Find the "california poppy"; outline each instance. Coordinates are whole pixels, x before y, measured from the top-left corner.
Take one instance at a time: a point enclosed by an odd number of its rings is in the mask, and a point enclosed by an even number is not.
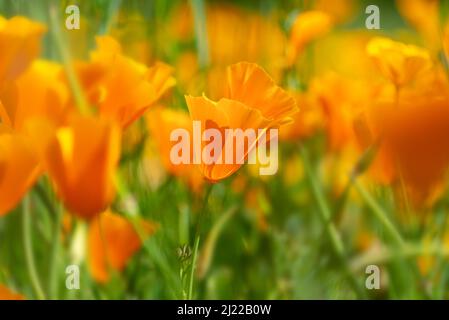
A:
[[[227,95],[216,103],[206,97],[197,97],[185,96],[192,120],[201,122],[201,132],[210,129],[219,130],[224,138],[222,140],[221,155],[214,153],[211,164],[201,162],[201,171],[206,178],[211,181],[218,181],[230,176],[240,168],[242,159],[237,159],[232,163],[220,163],[217,159],[224,156],[227,151],[232,152],[234,156],[239,154],[246,159],[251,151],[255,149],[256,145],[269,128],[277,128],[291,121],[291,116],[298,111],[295,100],[285,91],[276,85],[266,72],[256,64],[242,62],[229,67],[227,77]],[[256,137],[255,144],[243,143],[239,145],[234,145],[233,138],[226,138],[225,131],[228,129],[240,129],[244,131],[248,129],[257,130],[262,129],[265,133]],[[196,154],[196,159],[200,159],[201,155]],[[206,146],[206,142],[202,142],[202,148]]]
[[[399,106],[392,103],[386,103],[378,107],[379,119],[382,130],[382,151],[386,152],[395,169],[395,177],[404,179],[406,190],[414,204],[419,205],[433,203],[443,184],[445,175],[449,167],[449,110],[449,98],[446,94],[434,93],[433,96],[406,96],[399,101]]]
[[[13,84],[4,89],[0,106],[0,119],[7,125],[17,131],[26,131],[27,122],[34,119],[44,119],[56,125],[61,123],[65,113],[69,95],[69,88],[61,81],[62,69],[61,65],[49,61],[39,60],[35,60],[24,73],[19,76]]]
[[[104,119],[74,115],[69,118],[67,124],[57,129],[49,142],[44,155],[47,170],[55,184],[57,192],[69,210],[80,217],[89,219],[105,210],[113,199],[115,192],[114,177],[120,154],[120,130],[115,123]]]
[[[431,62],[430,55],[427,50],[413,45],[409,45],[386,38],[376,37],[371,40],[367,46],[367,53],[373,60],[383,76],[394,84],[396,88],[400,88],[405,85],[416,79],[417,76],[424,71],[430,68],[432,64]]]
[[[175,80],[172,76],[173,68],[159,61],[149,68],[123,55],[120,44],[111,37],[97,37],[97,49],[91,53],[91,61],[77,64],[77,68],[80,79],[91,105],[96,106],[102,116],[115,120],[123,127],[127,127],[140,116],[168,90],[175,85]]]

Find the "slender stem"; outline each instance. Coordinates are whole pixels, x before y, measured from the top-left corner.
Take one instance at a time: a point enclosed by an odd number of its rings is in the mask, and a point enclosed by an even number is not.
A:
[[[213,184],[210,184],[207,189],[204,197],[201,210],[198,217],[195,234],[195,239],[192,258],[190,273],[189,286],[188,294],[187,299],[189,300],[193,299],[193,286],[195,275],[199,245],[200,241],[201,231],[201,225],[205,212],[207,208],[209,197],[213,188]]]
[[[50,23],[53,37],[55,41],[60,54],[67,77],[70,85],[73,92],[76,104],[81,114],[87,115],[91,113],[89,106],[77,77],[76,73],[72,64],[70,55],[68,47],[64,41],[61,30],[59,25],[58,18],[57,10],[55,6],[50,6]]]
[[[331,221],[331,213],[329,208],[326,202],[324,195],[314,174],[309,160],[307,152],[304,147],[301,147],[301,152],[307,176],[311,185],[313,194],[318,205],[320,216],[323,222],[325,222],[325,229],[328,236],[332,244],[334,250],[336,254],[340,257],[344,257],[344,246],[340,236],[335,226]]]
[[[108,34],[114,21],[114,19],[115,13],[119,11],[122,1],[120,0],[109,0],[106,12],[106,17],[105,21],[101,26],[99,32],[100,35]]]
[[[195,240],[193,254],[192,258],[192,262],[190,272],[189,289],[187,298],[188,300],[192,300],[193,298],[193,289],[194,277],[194,273],[196,269],[197,260],[199,245],[200,240],[200,236],[198,235],[197,235]]]
[[[191,5],[194,17],[194,27],[196,39],[196,43],[198,54],[199,64],[201,68],[207,67],[209,63],[209,52],[207,32],[206,10],[204,4],[204,0],[190,0]]]
[[[354,181],[354,186],[365,202],[369,207],[374,215],[377,219],[384,227],[388,234],[388,235],[397,245],[401,246],[405,243],[399,232],[393,224],[388,217],[386,213],[383,209],[366,190],[361,184],[358,180]]]
[[[360,287],[356,279],[352,273],[349,267],[343,242],[339,233],[336,227],[331,220],[331,211],[328,205],[323,192],[313,172],[312,166],[310,162],[308,154],[305,147],[301,146],[300,150],[302,155],[305,170],[312,189],[312,192],[318,205],[318,211],[326,233],[330,241],[334,253],[339,260],[344,270],[345,274],[354,290],[359,296],[364,298],[365,294]]]
[[[45,296],[38,274],[32,249],[31,219],[30,204],[30,195],[26,195],[24,199],[23,216],[22,222],[23,236],[23,240],[26,263],[28,271],[32,286],[38,299],[43,300],[45,299]]]
[[[58,267],[60,247],[61,226],[62,218],[62,210],[54,209],[55,214],[56,213],[54,225],[53,236],[54,238],[51,253],[49,272],[49,280],[48,287],[49,297],[52,299],[58,299],[58,274],[59,276]]]

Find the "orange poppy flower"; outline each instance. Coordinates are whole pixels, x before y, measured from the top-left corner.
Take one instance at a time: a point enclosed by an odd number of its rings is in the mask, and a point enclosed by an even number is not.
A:
[[[449,96],[435,92],[429,95],[423,95],[416,93],[406,96],[396,105],[392,103],[386,103],[378,108],[379,120],[383,139],[382,152],[386,153],[395,170],[395,177],[404,179],[408,194],[415,205],[432,204],[442,189],[445,175],[449,167],[449,142],[447,138],[449,134]]]
[[[5,132],[3,133],[0,132],[0,216],[4,215],[15,207],[27,191],[34,183],[41,172],[38,157],[27,139],[20,135]]]
[[[439,30],[440,22],[440,0],[396,0],[397,7],[401,15],[412,25],[413,25],[422,36],[430,48],[435,51],[440,49],[440,28]]]
[[[308,11],[298,14],[298,15],[292,27],[290,36],[288,52],[288,58],[289,64],[293,64],[298,56],[302,54],[309,43],[324,36],[331,31],[334,22],[331,16],[326,12],[315,10]]]
[[[33,59],[39,55],[40,51],[40,40],[46,29],[44,25],[30,20],[24,17],[17,16],[8,20],[0,16],[0,89],[2,83],[13,80],[25,70]]]
[[[192,123],[188,113],[180,110],[174,110],[163,108],[156,108],[149,112],[146,118],[147,124],[150,134],[152,140],[156,145],[163,164],[167,171],[174,175],[184,180],[192,187],[194,191],[200,191],[204,180],[200,172],[193,164],[193,157],[191,157],[190,164],[175,164],[172,162],[170,157],[171,151],[176,142],[170,140],[170,136],[173,131],[181,128],[187,130],[192,137]],[[193,155],[192,145],[189,140],[190,155]]]
[[[1,284],[0,285],[0,300],[25,300],[25,298],[23,295],[15,293],[5,286]]]
[[[90,224],[88,234],[88,246],[89,268],[93,278],[100,283],[106,283],[110,277],[109,270],[122,271],[128,262],[139,249],[142,245],[142,241],[132,223],[121,216],[110,211],[106,211],[94,219]],[[156,224],[141,220],[140,225],[146,237],[154,233],[156,229]]]
[[[398,89],[416,79],[419,74],[431,67],[431,60],[430,55],[427,50],[413,45],[409,45],[394,41],[388,38],[376,37],[371,40],[367,46],[367,53],[373,60],[383,76],[394,84]]]
[[[55,184],[58,194],[70,211],[80,217],[88,219],[104,211],[113,199],[115,194],[114,178],[115,170],[118,164],[120,153],[120,130],[115,123],[107,120],[90,117],[73,116],[68,119],[67,125],[59,128],[51,138],[45,152],[45,162],[48,172]]]
[[[197,97],[185,96],[192,120],[201,122],[201,136],[205,130],[212,129],[219,130],[224,135],[226,129],[240,129],[244,131],[248,129],[258,130],[262,129],[265,133],[268,128],[276,128],[291,121],[291,116],[298,111],[295,100],[285,91],[274,84],[274,82],[264,70],[255,64],[243,62],[228,67],[227,92],[224,98],[216,102],[210,100],[206,97]],[[209,180],[213,182],[229,177],[241,167],[241,159],[237,159],[233,164],[214,161],[209,164],[202,162],[200,168],[203,175]],[[222,156],[226,156],[226,150],[230,150],[235,155],[241,154],[246,159],[251,151],[255,149],[256,145],[244,145],[248,143],[234,146],[234,138],[229,139],[225,136],[222,142]],[[263,135],[257,134],[256,141],[257,144]],[[206,143],[202,141],[201,150],[205,147]],[[221,156],[214,154],[214,158]],[[196,159],[202,158],[196,155]]]
[[[2,103],[0,103],[0,118],[5,124],[18,131],[22,132],[26,130],[27,122],[32,119],[40,119],[44,118],[54,124],[61,123],[66,107],[68,99],[69,90],[61,80],[62,66],[52,62],[41,60],[36,60],[14,83],[14,84],[5,89],[1,97]]]
[[[173,70],[170,66],[160,62],[149,68],[123,55],[119,43],[109,36],[97,37],[97,50],[91,53],[91,61],[87,63],[79,63],[77,67],[81,82],[92,105],[97,106],[101,115],[116,120],[123,127],[127,127],[140,116],[177,82],[172,76]]]

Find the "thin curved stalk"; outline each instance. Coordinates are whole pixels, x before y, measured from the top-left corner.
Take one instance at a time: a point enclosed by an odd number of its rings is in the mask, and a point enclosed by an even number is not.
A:
[[[39,278],[32,249],[32,235],[31,228],[30,195],[26,195],[24,199],[23,206],[23,217],[22,222],[23,240],[25,256],[28,272],[31,282],[33,288],[38,299],[43,300],[45,299],[45,294],[42,288],[41,282]]]

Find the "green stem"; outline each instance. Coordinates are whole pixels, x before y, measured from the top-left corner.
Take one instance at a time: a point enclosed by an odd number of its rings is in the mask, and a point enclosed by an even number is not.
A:
[[[354,186],[365,202],[371,210],[374,215],[379,222],[383,225],[391,240],[395,242],[398,246],[403,246],[404,242],[399,232],[393,224],[388,217],[386,213],[382,208],[366,190],[361,184],[358,180],[354,181]]]
[[[191,5],[194,17],[194,27],[196,39],[196,43],[198,54],[198,58],[200,67],[203,68],[207,67],[209,63],[209,54],[208,39],[207,30],[206,11],[205,7],[204,0],[190,0]]]
[[[194,273],[196,269],[197,260],[199,245],[200,240],[200,236],[198,234],[195,239],[193,254],[192,258],[192,262],[190,272],[189,289],[188,293],[187,300],[192,300],[193,298],[193,291],[194,277]]]
[[[97,32],[101,35],[104,35],[109,33],[112,25],[114,21],[115,13],[119,11],[122,1],[120,0],[109,0],[106,12],[106,17],[105,21],[100,28],[99,32]]]
[[[76,104],[81,114],[86,115],[91,114],[91,110],[85,97],[81,86],[79,83],[76,73],[73,66],[67,44],[64,41],[61,30],[59,24],[57,10],[56,6],[50,6],[50,24],[53,37],[55,41],[60,54],[61,59],[71,88],[73,92]]]
[[[45,295],[43,290],[41,284],[38,274],[32,249],[31,219],[30,204],[30,195],[26,195],[24,199],[23,216],[22,222],[23,236],[23,240],[26,263],[28,271],[32,286],[35,292],[38,299],[43,300],[45,299]]]
[[[343,268],[346,276],[354,290],[360,297],[364,298],[365,294],[359,285],[356,279],[352,273],[347,262],[347,259],[343,242],[339,233],[336,227],[331,220],[331,212],[319,183],[315,176],[305,147],[301,146],[300,149],[307,177],[311,186],[312,192],[318,205],[318,210],[322,222],[324,226],[324,230],[330,241],[332,249]]]
[[[192,258],[190,273],[189,286],[187,300],[193,300],[193,286],[195,275],[199,245],[200,241],[201,229],[201,225],[205,212],[207,208],[209,197],[213,188],[213,184],[210,184],[207,189],[204,197],[201,210],[198,217],[195,234],[195,239]]]
[[[53,237],[54,237],[53,244],[51,251],[50,265],[49,270],[49,280],[48,287],[49,297],[52,299],[58,299],[58,266],[59,258],[58,260],[60,250],[60,246],[61,238],[60,240],[61,233],[62,211],[55,209],[56,217],[54,224]]]

